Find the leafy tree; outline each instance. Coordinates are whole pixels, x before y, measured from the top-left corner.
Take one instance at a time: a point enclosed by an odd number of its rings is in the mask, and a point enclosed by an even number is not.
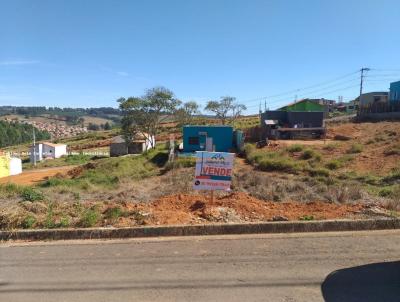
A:
[[[180,101],[176,99],[173,92],[163,87],[156,87],[146,91],[145,95],[141,97],[136,97],[122,98],[118,99],[119,106],[123,113],[123,117],[121,122],[122,126],[122,131],[128,143],[130,141],[135,137],[136,134],[140,134],[154,143],[150,138],[157,135],[159,133],[160,123],[168,119],[170,115],[174,114],[180,104]]]
[[[106,130],[111,130],[111,126],[109,122],[106,122],[104,125],[103,129]]]
[[[3,121],[0,121],[0,147],[3,147],[31,142],[32,142],[33,138],[33,126],[31,125],[19,123],[11,123]],[[39,131],[37,128],[35,131],[37,141],[38,140],[45,140],[50,139],[50,134],[46,131]]]
[[[92,123],[89,123],[88,128],[89,129],[87,130],[96,131],[100,130],[100,126],[96,124]]]
[[[241,114],[241,113],[247,109],[245,105],[236,103],[236,98],[228,96],[221,97],[220,101],[209,101],[206,106],[204,110],[215,113],[216,117],[221,120],[221,122],[224,126],[228,122],[233,123]]]
[[[200,113],[199,110],[199,105],[194,101],[190,101],[185,103],[176,111],[175,116],[179,126],[188,125],[186,124],[191,124],[195,115]]]

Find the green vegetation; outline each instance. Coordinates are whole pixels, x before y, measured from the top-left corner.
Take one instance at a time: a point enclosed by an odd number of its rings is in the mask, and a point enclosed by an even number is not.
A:
[[[337,149],[338,148],[338,144],[336,143],[330,143],[328,144],[323,146],[323,149],[329,151],[333,151]]]
[[[32,201],[30,202],[36,201],[43,200],[44,196],[42,192],[35,188],[28,186],[22,186],[14,184],[0,184],[0,198],[4,198],[5,199],[14,197],[18,197],[17,196],[21,198],[25,201]]]
[[[325,167],[331,170],[336,170],[343,167],[348,162],[354,159],[352,155],[345,155],[338,158],[330,160],[329,161],[325,163]]]
[[[170,170],[174,168],[174,169],[183,168],[195,167],[196,162],[196,158],[192,157],[177,157],[179,158],[175,159],[173,163],[169,162],[167,164],[165,167],[166,170]]]
[[[35,224],[36,222],[36,218],[32,215],[30,214],[26,216],[22,222],[22,226],[24,229],[28,229],[32,228]]]
[[[87,209],[83,211],[80,221],[80,225],[83,227],[91,227],[95,226],[98,222],[100,218],[100,213],[95,209]]]
[[[42,200],[44,199],[44,196],[42,192],[37,190],[32,187],[27,186],[22,188],[20,195],[21,196],[23,200],[28,201],[32,201],[30,202]]]
[[[21,187],[15,184],[11,183],[9,184],[0,184],[0,198],[2,198],[7,199],[12,197],[17,196],[21,193]]]
[[[305,149],[307,150],[304,150],[301,156],[301,159],[307,160],[311,159],[315,159],[316,161],[320,161],[321,159],[321,154],[320,154],[314,150],[310,149]]]
[[[304,147],[303,145],[298,144],[294,144],[286,148],[287,151],[291,153],[298,152],[299,152],[303,151]]]
[[[351,154],[360,153],[363,151],[363,145],[355,143],[356,144],[352,144],[350,148],[347,151],[347,153]]]
[[[77,155],[72,155],[64,156],[60,158],[48,160],[46,160],[39,162],[38,162],[35,167],[32,163],[24,163],[23,165],[23,169],[26,170],[35,168],[36,169],[54,167],[59,167],[73,165],[81,165],[85,164],[89,162],[93,159],[93,156],[89,155],[81,154],[75,154]]]
[[[109,219],[113,221],[117,220],[119,217],[123,216],[123,210],[119,207],[111,207],[113,208],[108,208],[104,214],[106,219]]]
[[[168,152],[163,145],[159,145],[156,149],[153,149],[141,155],[100,159],[84,169],[80,175],[72,179],[66,178],[51,178],[41,185],[43,187],[58,187],[63,186],[71,188],[72,187],[76,187],[83,190],[95,190],[100,187],[109,189],[116,188],[121,181],[125,179],[133,180],[137,180],[156,175],[159,173],[159,168],[164,167],[168,159]]]
[[[307,168],[306,170],[309,174],[310,176],[315,177],[329,177],[330,175],[330,174],[329,170],[322,168]]]
[[[33,139],[33,126],[25,124],[15,123],[11,123],[3,121],[0,121],[0,147],[3,147],[15,145],[31,142]],[[37,140],[43,140],[50,139],[50,134],[44,131],[40,131],[36,129],[35,131]]]
[[[260,122],[258,117],[252,117],[254,118],[250,118],[238,119],[234,121],[233,125],[235,129],[239,129],[243,130],[259,126]]]
[[[274,158],[276,159],[270,158],[272,159],[266,158],[261,158],[258,162],[258,167],[260,170],[267,171],[278,171],[291,173],[295,174],[299,172],[301,170],[301,166],[300,165],[289,158]]]
[[[246,157],[248,162],[252,164],[257,166],[260,170],[267,171],[279,171],[291,173],[295,174],[302,170],[302,163],[297,162],[281,153],[270,151],[257,150],[254,145],[246,144],[245,149]]]
[[[310,215],[306,215],[299,217],[299,220],[306,221],[311,221],[315,219],[314,216]]]
[[[234,124],[237,119],[241,116],[242,112],[246,110],[246,105],[237,103],[235,97],[227,96],[222,96],[219,101],[208,101],[205,108],[206,111],[211,112],[215,114],[216,118],[220,120],[221,124],[225,125],[226,124]]]
[[[59,117],[63,117],[68,124],[77,124],[81,122],[79,117],[88,116],[100,118],[109,119],[113,121],[114,123],[118,123],[120,119],[121,111],[117,109],[111,107],[89,108],[62,108],[58,107],[30,106],[0,106],[0,115],[7,115],[11,114],[18,115],[22,115],[26,117],[45,116]]]

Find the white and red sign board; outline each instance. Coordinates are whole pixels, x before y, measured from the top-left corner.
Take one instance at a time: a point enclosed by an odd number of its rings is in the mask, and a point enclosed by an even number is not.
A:
[[[223,190],[228,191],[231,189],[232,171],[233,169],[234,155],[233,153],[217,152],[213,152],[198,151],[196,154],[196,161],[195,178],[193,188],[197,190]]]

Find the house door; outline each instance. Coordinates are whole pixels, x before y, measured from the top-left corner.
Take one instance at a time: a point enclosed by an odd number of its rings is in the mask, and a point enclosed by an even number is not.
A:
[[[213,138],[211,137],[206,137],[206,151],[211,152],[215,151],[213,149]]]

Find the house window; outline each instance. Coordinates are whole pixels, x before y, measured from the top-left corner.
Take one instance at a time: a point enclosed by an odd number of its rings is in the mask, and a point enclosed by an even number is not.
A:
[[[199,137],[189,137],[188,142],[189,140],[189,145],[199,145]]]

